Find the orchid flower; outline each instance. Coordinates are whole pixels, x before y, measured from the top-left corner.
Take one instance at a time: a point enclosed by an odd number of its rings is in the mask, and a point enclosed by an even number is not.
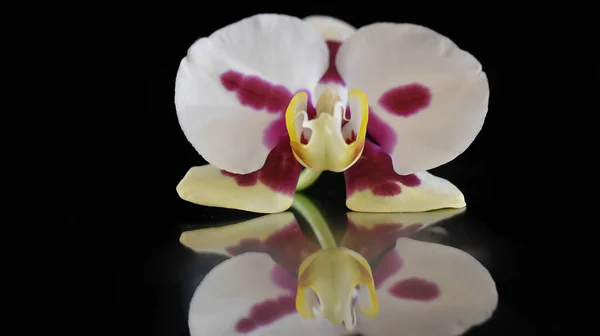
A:
[[[497,295],[494,283],[486,269],[470,255],[455,248],[413,240],[407,237],[440,221],[461,213],[463,209],[418,213],[371,214],[351,212],[347,214],[349,223],[339,245],[321,248],[302,232],[293,214],[288,212],[268,215],[235,225],[184,232],[179,240],[186,246],[200,253],[216,253],[230,257],[207,274],[194,293],[189,306],[189,326],[191,336],[212,335],[346,335],[349,328],[364,335],[391,335],[402,329],[403,335],[455,335],[487,320],[497,305]],[[318,209],[301,197],[294,201],[304,203],[294,207],[306,219],[321,245],[337,244]],[[375,294],[356,291],[352,280],[366,270],[368,274],[367,289],[374,288]],[[362,313],[353,312],[356,306]]]
[[[283,212],[291,206],[295,191],[305,189],[318,178],[322,171],[344,172],[348,209],[361,212],[416,212],[444,208],[460,208],[466,206],[462,193],[448,181],[430,174],[428,170],[449,162],[468,148],[482,127],[487,111],[489,89],[486,76],[476,58],[433,30],[413,24],[375,23],[356,29],[344,22],[330,17],[314,16],[303,20],[286,15],[260,14],[233,23],[194,43],[181,63],[176,78],[175,103],[180,126],[190,143],[209,164],[191,168],[176,188],[180,197],[195,204],[232,208],[261,213]]]

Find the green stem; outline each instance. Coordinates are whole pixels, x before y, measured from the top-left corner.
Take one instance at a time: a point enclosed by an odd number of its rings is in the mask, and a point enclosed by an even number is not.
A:
[[[308,169],[305,168],[300,174],[298,182],[296,189],[296,191],[300,191],[304,190],[310,186],[318,179],[322,172],[320,171],[315,171]]]
[[[305,196],[297,193],[294,197],[292,208],[296,209],[307,221],[311,227],[322,249],[337,247],[337,245],[332,233],[325,219],[322,215],[319,209],[315,206],[313,202]]]

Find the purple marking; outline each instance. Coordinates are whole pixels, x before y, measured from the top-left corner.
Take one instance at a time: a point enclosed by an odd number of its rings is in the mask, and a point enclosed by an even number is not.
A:
[[[271,277],[274,283],[281,288],[288,291],[290,295],[284,295],[280,296],[276,299],[269,299],[253,305],[248,316],[241,318],[236,324],[236,331],[243,333],[248,333],[262,326],[270,324],[287,315],[296,313],[295,300],[297,289],[297,280],[286,270],[278,265],[275,265],[271,272]]]
[[[389,290],[390,294],[398,298],[422,301],[430,301],[440,297],[440,290],[438,285],[421,278],[414,277],[399,281],[392,285]]]
[[[288,136],[286,124],[284,114],[281,115],[284,117],[275,120],[269,124],[263,133],[263,144],[268,148],[272,148],[276,146],[280,141],[286,141]]]
[[[222,85],[229,91],[236,91],[238,88],[244,77],[244,75],[238,72],[233,71],[229,71],[224,73],[220,77]]]
[[[367,126],[367,133],[373,137],[384,151],[388,153],[391,153],[396,145],[397,139],[395,130],[384,121],[376,114],[375,114],[371,108],[369,108],[369,118]]]
[[[268,236],[262,242],[258,239],[242,239],[239,244],[225,249],[230,255],[237,255],[247,252],[261,252],[268,253],[277,264],[271,269],[271,279],[276,286],[289,292],[289,294],[280,296],[276,299],[267,299],[252,306],[248,315],[237,321],[235,330],[241,333],[247,333],[266,325],[270,324],[287,315],[296,313],[295,300],[297,289],[297,279],[291,274],[296,271],[304,258],[318,250],[319,246],[304,235],[295,219],[292,223]]]
[[[381,196],[392,196],[400,194],[402,190],[400,186],[393,182],[387,181],[385,182],[380,184],[372,187],[372,190],[373,194]]]
[[[298,92],[302,91],[306,93],[308,98],[307,101],[307,115],[309,120],[316,118],[316,109],[313,103],[311,93],[307,90],[301,90]]]
[[[275,146],[281,141],[287,141],[288,134],[285,119],[285,110],[279,119],[274,120],[265,130],[263,136],[263,142],[269,149]],[[310,93],[306,90],[299,90],[306,93],[308,97],[306,110],[307,114],[309,120],[316,118],[316,110],[312,102],[312,97]],[[305,144],[308,143],[308,139],[304,139],[306,140]]]
[[[366,260],[370,261],[377,257],[386,249],[395,245],[396,239],[396,234],[403,226],[403,224],[378,224],[371,227],[357,226],[352,220],[348,219],[347,229],[341,241],[341,245],[345,247],[353,250],[362,255]]]
[[[263,143],[268,148],[274,148],[281,141],[287,139],[287,130],[285,120],[285,112],[294,94],[284,86],[280,85],[275,85],[256,76],[243,74],[233,70],[229,70],[221,75],[220,79],[223,86],[226,90],[238,93],[237,98],[240,104],[258,110],[265,110],[270,113],[279,113],[280,117],[272,122],[264,131],[263,136]],[[316,110],[313,104],[311,95],[308,90],[299,90],[307,93],[308,97],[306,110],[309,120],[316,118]]]
[[[269,254],[272,259],[278,264],[290,272],[296,272],[299,266],[305,257],[317,251],[320,247],[303,233],[297,221],[293,220],[290,224],[274,232],[263,240],[255,238],[248,238],[240,240],[236,245],[229,246],[225,249],[229,255],[234,256],[249,252],[260,252]]]
[[[282,295],[275,299],[270,299],[254,305],[252,307],[249,315],[239,320],[236,324],[236,331],[242,333],[248,333],[262,326],[268,325],[287,315],[296,313],[295,300],[295,295]]]
[[[419,83],[413,83],[393,88],[387,91],[381,96],[378,102],[381,106],[385,108],[388,112],[398,116],[405,117],[411,116],[427,107],[431,102],[432,95],[429,88]]]
[[[261,182],[272,190],[287,195],[291,197],[295,194],[297,182],[301,171],[303,167],[296,159],[294,156],[290,146],[289,141],[282,141],[270,152],[264,165],[259,171],[259,181]]]
[[[326,72],[318,83],[323,84],[331,83],[346,86],[344,81],[339,74],[335,65],[335,61],[337,53],[342,42],[331,40],[326,41],[329,51],[329,64],[328,68]]]
[[[376,288],[378,288],[389,278],[396,273],[401,269],[403,265],[403,261],[394,248],[385,254],[373,271],[373,278]]]
[[[413,224],[406,226],[401,223],[382,223],[374,225],[371,227],[358,226],[352,221],[348,219],[348,225],[345,233],[341,241],[341,245],[345,247],[353,250],[362,255],[366,260],[371,261],[381,254],[385,250],[395,245],[397,237],[411,237],[423,224]]]
[[[221,75],[221,82],[227,91],[235,91],[239,102],[245,106],[251,107],[258,110],[265,109],[270,113],[279,113],[284,112],[293,96],[290,90],[280,85],[274,85],[256,76],[250,75],[245,75],[233,70],[229,70]]]
[[[297,285],[298,287],[297,279],[290,274],[287,270],[283,268],[278,265],[276,265],[272,270],[271,274],[271,278],[276,285],[282,289],[287,290],[291,294],[295,296],[297,291]]]
[[[361,156],[355,164],[344,172],[346,187],[346,195],[348,199],[354,192],[369,189],[377,196],[394,196],[400,194],[402,189],[396,182],[399,182],[408,187],[418,187],[421,181],[415,174],[405,175],[400,175],[395,173],[390,156],[379,147],[370,141],[366,140],[363,152]]]
[[[303,166],[296,160],[291,150],[289,141],[281,141],[269,154],[263,167],[258,171],[248,174],[236,174],[221,170],[222,175],[233,177],[240,187],[248,187],[256,184],[256,180],[262,183],[273,191],[290,196],[294,195],[298,178]]]
[[[221,173],[226,176],[233,177],[238,185],[238,186],[247,187],[253,186],[257,184],[258,180],[258,172],[255,172],[247,174],[240,174],[232,173],[221,169]]]

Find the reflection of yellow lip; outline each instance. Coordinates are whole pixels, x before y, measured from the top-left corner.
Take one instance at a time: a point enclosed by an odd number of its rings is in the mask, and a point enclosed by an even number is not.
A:
[[[360,156],[364,147],[368,118],[368,102],[366,96],[362,91],[355,89],[350,91],[348,97],[351,102],[356,102],[355,118],[361,122],[350,131],[357,137],[348,144],[342,131],[342,119],[345,112],[345,105],[340,101],[338,96],[325,92],[322,96],[328,99],[319,99],[319,106],[317,106],[317,117],[312,120],[307,120],[306,109],[309,96],[304,92],[300,92],[293,97],[286,111],[286,125],[290,139],[292,150],[297,160],[306,167],[318,171],[328,170],[336,172],[342,172],[354,164]],[[301,136],[306,129],[309,138],[306,144],[301,143]]]
[[[358,304],[362,314],[368,317],[372,317],[378,315],[378,302],[375,290],[373,278],[369,264],[364,258],[354,251],[344,248],[330,248],[317,251],[304,260],[298,269],[298,289],[296,299],[296,309],[303,318],[315,318],[315,312],[336,324],[344,323],[348,327],[353,327],[356,322],[352,300],[356,288],[358,287]]]

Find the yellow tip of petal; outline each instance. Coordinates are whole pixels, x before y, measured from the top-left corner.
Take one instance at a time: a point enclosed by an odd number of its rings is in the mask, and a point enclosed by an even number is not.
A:
[[[308,96],[305,92],[301,91],[296,94],[292,99],[289,104],[286,110],[285,116],[286,126],[289,136],[291,142],[300,142],[298,135],[300,130],[297,129],[296,123],[296,119],[299,113],[306,110],[306,105],[308,100]]]
[[[312,308],[314,303],[307,299],[308,294],[306,288],[298,288],[296,296],[296,310],[300,316],[307,319],[312,319],[316,317]]]

